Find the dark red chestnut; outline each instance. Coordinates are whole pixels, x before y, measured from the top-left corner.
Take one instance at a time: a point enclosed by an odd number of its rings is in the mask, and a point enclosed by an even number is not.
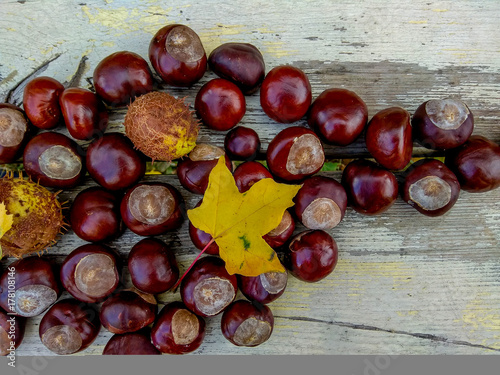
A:
[[[473,115],[467,106],[459,100],[449,99],[431,100],[425,102],[418,107],[412,118],[412,123],[413,137],[423,146],[432,149],[442,150],[455,148],[465,143],[472,133],[474,125]]]
[[[224,143],[226,152],[232,160],[243,160],[247,161],[255,159],[260,150],[261,143],[258,135],[253,129],[241,126],[239,126],[227,132]]]
[[[135,53],[126,51],[120,51],[112,54],[103,59],[96,67],[93,74],[93,81],[96,92],[108,105],[115,106],[120,106],[129,104],[137,97],[153,90],[153,78],[147,62],[139,55]]]
[[[58,277],[58,270],[52,261],[37,256],[33,256],[18,260],[10,265],[4,272],[0,278],[0,307],[7,312],[26,317],[32,317],[40,315],[50,307],[58,299],[62,292]]]
[[[306,282],[316,282],[328,276],[334,269],[337,263],[338,257],[338,248],[336,243],[332,237],[327,233],[321,230],[312,230],[300,233],[293,238],[288,246],[288,251],[286,255],[285,265],[294,276],[299,279]]]
[[[0,308],[0,356],[15,355],[15,349],[21,344],[24,337],[25,328],[26,324],[26,319],[22,317],[18,317],[9,315],[4,311]]]
[[[81,140],[85,140],[99,136],[103,134],[107,127],[109,117],[106,108],[98,96],[89,90],[81,88],[66,88],[60,96],[59,102],[66,126],[71,136],[76,139]]]
[[[264,59],[260,51],[253,45],[246,43],[226,43],[221,45],[212,51],[208,59],[208,63],[212,71],[220,77],[228,80],[236,84],[242,91],[244,95],[249,95],[256,91],[264,79],[265,75],[265,66]]]
[[[288,211],[285,211],[281,221],[279,225],[274,229],[262,237],[267,243],[271,247],[274,249],[278,248],[285,244],[292,235],[295,229],[295,222],[291,215]]]
[[[217,257],[210,256],[199,259],[185,276],[181,284],[180,292],[182,300],[188,309],[198,315],[205,317],[217,315],[221,312],[235,299],[237,291],[237,279],[235,275],[229,275],[225,268],[225,264],[223,260]]]
[[[61,268],[60,277],[64,288],[74,297],[82,302],[93,303],[99,302],[111,294],[117,287],[120,281],[119,266],[119,259],[117,254],[109,248],[103,245],[93,244],[88,244],[79,247],[70,253],[65,259]]]
[[[486,192],[500,187],[500,146],[487,138],[480,136],[472,136],[466,143],[459,147],[450,151],[446,156],[445,163],[457,177],[462,189],[471,192]]]
[[[196,96],[195,103],[195,110],[205,125],[214,130],[224,131],[232,128],[240,122],[246,111],[246,104],[244,96],[240,89],[233,83],[222,78],[218,78],[210,81],[203,85]]]
[[[443,163],[438,160],[432,159],[423,159],[413,164],[409,169],[406,174],[402,192],[403,200],[420,212],[428,216],[438,216],[442,215],[452,208],[458,199],[460,191],[460,185],[455,175]]]
[[[239,283],[239,287],[244,296],[250,300],[265,304],[272,302],[278,298],[284,293],[287,284],[288,274],[286,271],[281,273],[275,272],[264,273],[258,276],[254,277],[238,276]]]
[[[386,211],[395,201],[398,195],[398,183],[394,174],[386,169],[369,160],[360,159],[350,162],[343,171],[342,178],[342,184],[346,191],[349,203],[357,212],[368,215],[375,215]]]
[[[87,168],[92,178],[103,187],[109,190],[118,190],[125,189],[137,183],[145,175],[145,162],[140,154],[135,150],[131,141],[124,135],[120,133],[108,133],[90,144],[87,150],[86,161]]]
[[[311,86],[307,77],[303,71],[297,68],[290,66],[279,66],[272,69],[266,76],[262,84],[260,92],[260,103],[265,113],[272,119],[281,123],[291,123],[300,120],[306,113],[309,108],[312,99]]]
[[[199,80],[205,74],[207,63],[207,59],[203,45],[198,35],[191,29],[185,25],[173,24],[164,27],[156,33],[149,46],[149,58],[154,69],[166,83],[175,86],[186,87],[190,86]]]
[[[239,346],[254,347],[263,343],[269,339],[272,333],[274,325],[274,318],[272,312],[266,305],[256,304],[243,300],[239,300],[231,304],[224,313],[221,320],[221,329],[225,338],[235,345]]]
[[[207,144],[197,144],[188,156],[179,162],[177,168],[177,176],[182,186],[191,192],[197,194],[204,194],[204,193],[208,186],[209,178],[210,173],[217,163],[218,159],[225,154],[223,149]],[[229,158],[226,155],[225,159],[226,165],[230,171],[232,169],[232,164]]]
[[[44,186],[62,189],[68,189],[76,186],[81,183],[86,173],[84,161],[83,151],[74,141],[62,134],[53,132],[46,132],[38,135],[31,139],[25,147],[23,157],[23,163],[26,173],[35,181]]]
[[[77,236],[89,242],[98,242],[105,241],[116,238],[122,233],[122,225],[119,206],[120,202],[120,197],[110,192],[98,187],[93,187],[82,191],[77,195],[70,209],[70,221],[71,227]]]
[[[294,208],[297,218],[301,221],[303,225],[310,229],[331,229],[338,225],[344,217],[347,205],[347,196],[344,188],[340,183],[331,178],[320,176],[314,176],[304,181],[302,187],[294,198],[295,205]]]
[[[248,161],[239,165],[235,170],[233,174],[236,184],[240,193],[243,193],[247,191],[258,181],[265,178],[273,178],[270,172],[260,163],[252,161]]]
[[[137,332],[129,333],[118,335],[113,335],[104,348],[102,355],[161,355],[161,352],[155,348],[151,341],[150,335],[141,331]]]
[[[0,163],[10,163],[16,160],[22,153],[24,146],[30,137],[32,132],[32,127],[24,113],[21,109],[13,105],[6,103],[0,103]]]
[[[178,190],[169,184],[157,182],[158,183],[144,183],[136,185],[128,190],[121,202],[120,210],[122,218],[126,226],[135,233],[144,236],[159,235],[171,230],[179,228],[183,220],[181,206],[185,203]]]
[[[138,289],[143,292],[151,294],[157,294],[162,293],[170,289],[177,281],[179,277],[179,271],[174,253],[165,243],[158,239],[152,238],[142,240],[136,244],[129,253],[128,262],[128,267],[133,285]]]
[[[23,106],[27,116],[33,125],[41,129],[51,129],[57,126],[62,118],[61,109],[59,103],[59,99],[65,87],[58,81],[49,77],[42,76],[32,79],[25,87],[23,97]]]
[[[41,341],[48,349],[57,354],[62,355],[74,354],[87,348],[95,339],[98,335],[101,326],[99,320],[99,315],[92,305],[84,304],[72,298],[59,301],[49,309],[42,319],[39,326],[39,333]]]
[[[308,114],[308,123],[323,140],[328,143],[341,146],[345,146],[350,144],[356,140],[363,130],[368,120],[368,110],[366,104],[358,95],[351,91],[344,89],[329,89],[322,92],[312,104]]]
[[[269,169],[274,176],[282,180],[289,181],[299,181],[318,172],[324,164],[325,158],[323,147],[319,139],[314,132],[303,127],[294,126],[286,128],[276,135],[274,139],[270,142],[267,153],[267,161]]]
[[[410,114],[402,108],[398,107],[391,107],[378,112],[369,122],[366,133],[366,146],[371,155],[383,166],[391,170],[398,170],[402,169],[410,162],[413,148],[412,137],[412,129],[410,123]]]
[[[212,241],[213,237],[209,234],[205,232],[194,227],[190,221],[189,226],[189,234],[192,241],[195,247],[200,250],[204,250],[207,245]],[[218,245],[214,242],[212,242],[205,251],[206,254],[213,255],[219,255],[219,249]],[[201,199],[196,205],[195,207],[199,207],[204,199]]]

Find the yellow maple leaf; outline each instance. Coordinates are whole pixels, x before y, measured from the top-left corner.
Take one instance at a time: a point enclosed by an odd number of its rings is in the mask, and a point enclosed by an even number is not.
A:
[[[0,201],[0,240],[4,234],[9,230],[10,230],[13,224],[13,215],[7,213],[6,207],[4,203]],[[2,250],[0,244],[0,260],[3,256]]]
[[[279,225],[286,209],[294,204],[292,200],[300,188],[300,185],[289,185],[277,183],[271,179],[264,179],[257,182],[246,192],[242,194],[238,190],[232,174],[225,165],[224,157],[221,157],[209,176],[209,184],[204,196],[202,204],[197,208],[188,211],[188,216],[192,224],[197,228],[211,235],[219,247],[221,258],[225,261],[227,270],[231,275],[236,273],[246,276],[256,276],[268,272],[281,272],[285,271],[274,251],[265,241],[262,237]]]

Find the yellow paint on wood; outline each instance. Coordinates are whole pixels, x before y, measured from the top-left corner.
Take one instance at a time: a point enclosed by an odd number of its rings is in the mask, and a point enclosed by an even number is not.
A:
[[[409,21],[408,22],[408,23],[413,24],[426,24],[429,22],[426,20],[411,20]]]
[[[264,48],[264,52],[275,57],[280,58],[296,55],[295,54],[299,51],[295,49],[290,49],[286,47],[285,42],[281,41],[265,41],[263,42]]]
[[[449,9],[445,9],[435,8],[431,10],[434,12],[445,12],[449,11]]]
[[[241,25],[237,24],[233,25],[229,24],[219,24],[211,28],[204,30],[197,31],[198,34],[202,42],[206,52],[208,56],[208,54],[220,45],[227,42],[239,42],[243,40],[234,37],[237,35],[245,35],[248,31],[245,25]]]

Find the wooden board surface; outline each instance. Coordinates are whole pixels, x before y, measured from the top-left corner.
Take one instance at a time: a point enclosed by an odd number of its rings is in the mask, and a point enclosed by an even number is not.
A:
[[[90,87],[93,69],[102,58],[115,51],[129,50],[147,57],[147,46],[153,34],[163,25],[176,22],[187,24],[198,32],[208,53],[223,42],[237,41],[254,43],[263,53],[268,70],[280,64],[291,64],[305,70],[311,82],[314,97],[328,87],[345,87],[358,93],[367,103],[370,116],[388,106],[399,105],[413,112],[424,100],[449,96],[464,99],[475,115],[475,134],[485,135],[499,143],[500,39],[496,37],[500,23],[500,4],[495,1],[300,1],[247,1],[237,4],[231,1],[58,1],[0,2],[0,99],[20,104],[24,85],[33,77],[46,74],[70,85]],[[306,284],[292,278],[284,295],[270,306],[276,318],[275,330],[268,343],[252,349],[237,348],[224,339],[219,328],[220,317],[209,319],[206,340],[196,353],[211,354],[497,354],[500,350],[500,189],[484,194],[462,193],[457,205],[445,217],[425,218],[400,200],[386,213],[377,217],[362,216],[349,209],[343,222],[331,232],[341,250],[337,269],[326,279],[316,284]],[[285,126],[270,121],[261,110],[258,95],[247,97],[247,112],[241,124],[254,128],[260,135],[265,149],[272,137]],[[189,240],[186,223],[178,232],[159,236],[175,249],[182,268],[186,269],[197,253]],[[26,339],[18,351],[19,355],[49,354],[38,338],[38,317],[28,323]],[[329,158],[368,156],[362,138],[348,148],[326,147]],[[60,263],[65,255],[84,242],[70,232],[49,252]],[[216,75],[208,71],[204,78],[191,89],[175,89],[159,84],[160,88],[193,102],[199,87]],[[139,237],[127,230],[120,239],[109,244],[124,257]],[[95,343],[81,354],[100,354],[111,334],[103,329]],[[203,129],[199,141],[222,145],[224,134]],[[112,110],[109,131],[121,130],[125,110]],[[147,180],[161,180],[180,186],[174,176],[149,176]],[[188,207],[192,207],[199,198],[183,191]],[[162,303],[179,299],[178,293],[159,296]],[[414,155],[436,154],[415,145]],[[68,191],[62,197],[71,200],[77,191]]]

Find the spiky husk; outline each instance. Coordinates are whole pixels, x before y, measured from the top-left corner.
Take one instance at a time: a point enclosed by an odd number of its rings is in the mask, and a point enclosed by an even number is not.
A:
[[[30,180],[26,180],[21,177],[15,179],[11,174],[0,179],[0,202],[4,202],[8,214],[13,215],[13,225],[3,236],[0,240],[4,256],[20,257],[33,253],[40,253],[53,243],[65,225],[62,211],[62,207],[55,194]]]
[[[126,134],[140,151],[154,160],[170,161],[181,157],[189,153],[195,147],[200,123],[194,118],[192,113],[182,99],[177,99],[164,92],[151,92],[136,99],[129,107],[124,122]]]

